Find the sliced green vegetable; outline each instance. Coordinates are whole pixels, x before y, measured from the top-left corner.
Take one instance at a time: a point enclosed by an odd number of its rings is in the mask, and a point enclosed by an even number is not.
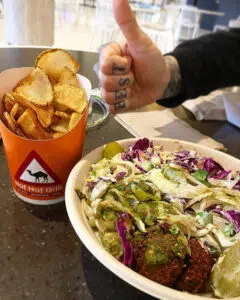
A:
[[[99,181],[95,186],[92,191],[91,194],[90,199],[91,201],[95,201],[95,200],[103,197],[104,195],[108,190],[111,184],[111,182]]]
[[[185,257],[187,253],[186,252],[186,247],[182,240],[179,239],[177,243],[172,247],[172,251],[174,252],[175,256],[179,257],[183,259],[185,258],[183,257]]]
[[[160,157],[158,156],[154,156],[156,157],[152,157],[151,161],[154,166],[159,166],[161,161],[160,162]]]
[[[161,192],[168,194],[175,194],[178,186],[177,184],[172,182],[164,177],[160,169],[154,169],[146,176],[149,176],[150,180],[159,188]]]
[[[154,169],[145,175],[160,189],[161,193],[169,194],[169,195],[181,198],[187,198],[191,199],[201,194],[207,193],[208,189],[206,186],[202,185],[193,186],[193,185],[185,183],[186,184],[178,184],[175,182],[171,181],[164,177],[161,170],[159,169]]]
[[[142,203],[140,204],[136,207],[136,211],[135,209],[137,216],[138,214],[141,219],[142,219],[145,224],[149,225],[153,225],[153,223],[151,219],[151,214],[149,205],[146,203]]]
[[[138,200],[142,201],[151,200],[159,201],[160,199],[160,193],[159,191],[154,193],[154,192],[149,185],[145,183],[140,181],[138,184],[133,183],[130,185],[131,189],[131,190]]]
[[[105,209],[107,210],[104,210],[103,214],[101,215],[103,215],[103,219],[105,220],[109,220],[116,221],[117,218],[115,212],[109,209]]]
[[[215,247],[211,246],[208,248],[211,255],[214,255],[218,253],[218,251]]]
[[[96,211],[96,217],[101,219],[103,211],[108,208],[118,212],[126,212],[130,214],[133,218],[135,221],[137,226],[140,231],[144,232],[146,231],[144,222],[141,219],[134,211],[131,207],[123,205],[121,202],[113,200],[104,200],[98,204]]]
[[[96,178],[99,177],[105,176],[111,173],[110,172],[109,162],[108,160],[104,158],[105,159],[100,160],[98,163],[94,164],[91,166],[92,170],[90,173],[90,175]]]
[[[185,236],[178,226],[176,225],[178,224],[173,224],[170,229],[170,233],[177,238],[177,240],[176,244],[172,247],[172,251],[174,252],[175,256],[179,257],[183,259],[185,258],[186,254],[191,254],[191,251],[187,240]]]
[[[79,188],[76,188],[75,190],[80,200],[87,198],[86,197],[81,191]]]
[[[208,172],[204,170],[199,170],[193,173],[190,174],[197,180],[201,182],[205,181],[206,180],[208,176]]]
[[[195,178],[195,179],[209,187],[213,186],[212,185],[211,183],[207,181],[208,173],[207,171],[203,170],[199,170],[193,173],[191,173],[191,176]]]
[[[149,170],[153,169],[154,165],[150,162],[148,161],[144,161],[141,165],[142,168],[146,171],[151,171]]]
[[[183,172],[181,171],[170,167],[166,167],[163,172],[164,177],[168,178],[167,179],[179,184],[183,183],[183,184],[187,183],[187,180]]]
[[[196,214],[196,218],[201,225],[205,227],[206,226],[209,224],[213,224],[213,214],[211,212],[203,211],[204,212],[199,212]]]
[[[171,234],[175,236],[178,236],[180,232],[180,231],[179,227],[175,224],[173,224],[170,229]]]
[[[143,220],[145,224],[150,225],[154,225],[155,221],[162,218],[162,217],[166,215],[166,211],[164,207],[161,202],[156,202],[150,201],[152,202],[145,202],[138,205],[136,209],[136,214]]]
[[[123,255],[123,251],[121,243],[121,241],[117,232],[105,232],[102,238],[102,243],[104,248],[115,257],[119,258]]]
[[[112,159],[115,155],[124,151],[124,149],[119,143],[115,142],[111,142],[107,144],[104,149],[103,153],[103,157],[108,159]]]
[[[222,229],[224,235],[227,237],[231,237],[235,235],[236,233],[235,228],[233,223],[226,225],[223,229],[223,231]]]

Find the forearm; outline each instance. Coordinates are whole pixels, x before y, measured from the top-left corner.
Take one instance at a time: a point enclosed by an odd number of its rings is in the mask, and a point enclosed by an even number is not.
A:
[[[201,95],[205,95],[214,90],[217,89],[229,86],[240,85],[240,30],[234,30],[236,31],[220,32],[203,36],[197,39],[188,41],[179,45],[168,57],[174,57],[178,64],[178,70],[175,63],[169,64],[176,67],[172,67],[173,73],[180,74],[181,78],[171,75],[176,86],[177,82],[181,82],[181,96],[186,99],[195,98]],[[174,96],[178,96],[176,92]]]
[[[183,90],[182,79],[182,78],[178,62],[175,57],[167,55],[168,56],[164,56],[164,59],[167,66],[169,70],[170,74],[170,80],[167,87],[164,92],[162,99],[170,98],[175,97],[181,94]]]

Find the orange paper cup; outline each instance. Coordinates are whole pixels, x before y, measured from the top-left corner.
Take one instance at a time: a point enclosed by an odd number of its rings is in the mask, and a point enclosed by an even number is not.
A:
[[[88,106],[84,111],[81,119],[77,126],[71,131],[65,135],[59,138],[50,140],[29,140],[16,135],[11,131],[0,121],[0,129],[8,162],[8,165],[14,191],[19,198],[29,203],[41,205],[48,205],[64,201],[65,186],[69,173],[82,156],[83,147],[86,128],[88,113]],[[32,68],[20,68],[7,70],[0,74],[0,100],[4,94],[12,90],[20,80],[29,74]],[[90,81],[84,76],[78,75],[78,79],[85,90],[88,98],[90,98],[91,86]]]

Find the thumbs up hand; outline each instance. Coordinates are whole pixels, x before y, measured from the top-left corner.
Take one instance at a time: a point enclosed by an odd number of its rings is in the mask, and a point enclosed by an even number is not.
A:
[[[109,105],[110,112],[115,113],[138,108],[145,105],[150,104],[161,98],[170,80],[170,74],[169,69],[165,62],[162,54],[152,41],[139,27],[129,5],[128,0],[113,0],[113,8],[115,19],[127,41],[121,44],[114,43],[106,46],[100,51],[100,67],[99,76],[102,96]]]

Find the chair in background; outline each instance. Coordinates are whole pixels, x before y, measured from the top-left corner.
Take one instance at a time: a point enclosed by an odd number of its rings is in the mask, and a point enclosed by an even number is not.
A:
[[[140,9],[139,9],[134,11],[135,16],[139,24],[145,23],[147,22],[151,22],[154,15],[151,11],[149,12],[148,13],[146,9],[145,11]]]
[[[160,30],[156,28],[156,29],[153,28],[141,27],[144,32],[150,37],[163,54],[165,54],[173,50],[175,46],[174,36],[172,31],[170,30]]]
[[[215,26],[214,24],[213,32],[224,31],[228,31],[228,27],[226,26],[221,25],[217,24]]]
[[[232,19],[230,20],[228,25],[230,29],[231,28],[233,29],[236,28],[240,28],[240,14],[237,19]]]
[[[114,18],[112,8],[112,1],[110,0],[97,0],[96,7],[96,11],[95,24],[93,28],[92,33],[89,40],[89,45],[88,47],[89,51],[98,51],[101,45],[112,41],[116,41],[118,39],[119,33],[120,32]]]
[[[55,12],[56,24],[58,27],[65,26],[73,26],[73,27],[77,25],[87,23],[88,15],[87,11],[83,5],[83,0],[55,0]]]
[[[179,19],[178,28],[177,39],[180,40],[187,40],[196,38],[198,36],[200,24],[200,13],[197,7],[189,6],[182,6],[181,9],[181,15]]]
[[[150,36],[156,45],[160,48],[163,53],[166,53],[172,50],[173,50],[177,43],[176,36],[175,38],[176,32],[176,25],[180,16],[180,9],[174,9],[170,7],[165,6],[167,7],[162,6],[160,11],[161,12],[157,14],[157,17],[153,22],[149,23],[144,23],[140,25],[143,31]]]
[[[115,42],[119,40],[119,38],[118,38],[120,34],[119,30],[117,27],[111,28],[107,27],[103,28],[104,27],[99,27],[92,32],[94,32],[91,36],[89,41],[88,50],[89,51],[94,52],[98,52],[100,47],[105,44],[112,42]]]

